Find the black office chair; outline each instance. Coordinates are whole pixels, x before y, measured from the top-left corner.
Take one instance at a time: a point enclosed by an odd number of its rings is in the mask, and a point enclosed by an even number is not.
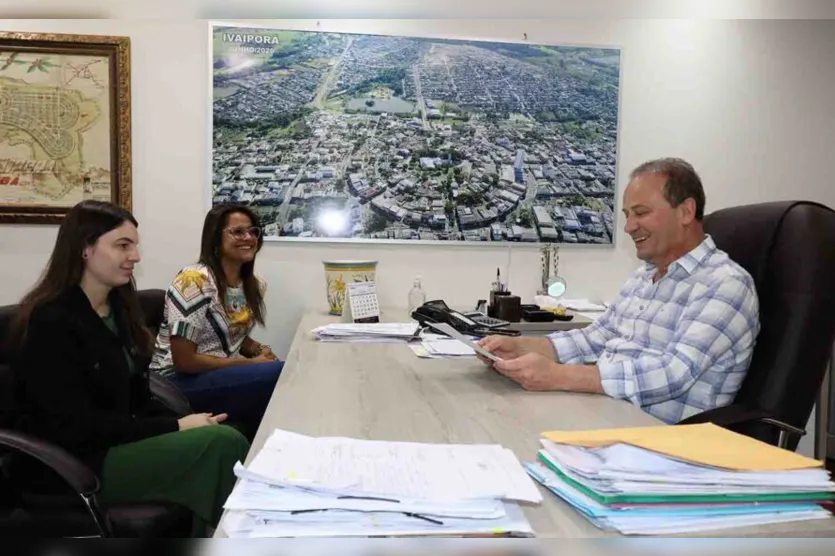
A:
[[[151,372],[149,375],[152,394],[170,409],[183,416],[187,415],[193,412],[188,400],[175,385],[155,372]],[[145,319],[145,324],[155,338],[164,317],[164,310],[166,291],[161,289],[144,289],[137,292],[141,308]]]
[[[95,496],[99,488],[98,478],[86,465],[57,445],[15,430],[14,384],[5,341],[11,317],[18,307],[14,306],[0,307],[0,537],[186,537],[190,535],[193,516],[186,508],[170,503],[135,503],[99,504]],[[32,492],[21,487],[14,474],[13,460],[20,464],[20,457],[27,457],[27,465],[44,465],[54,471],[56,480],[68,489],[55,493]],[[185,415],[191,412],[188,402],[171,383],[151,373],[152,394],[178,414]],[[147,323],[154,333],[161,322],[164,294],[162,290],[139,291]]]
[[[704,216],[705,231],[712,236],[717,246],[748,271],[754,279],[759,297],[761,330],[756,343],[748,373],[733,404],[704,412],[684,420],[680,423],[711,422],[772,444],[795,450],[811,414],[829,363],[835,338],[835,211],[818,203],[802,201],[764,203],[723,209]]]

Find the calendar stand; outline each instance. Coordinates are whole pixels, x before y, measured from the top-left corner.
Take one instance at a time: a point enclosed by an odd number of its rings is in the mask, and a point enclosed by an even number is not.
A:
[[[375,323],[380,322],[380,311],[375,282],[356,282],[347,285],[347,293],[348,301],[346,309],[350,309],[350,320],[355,323]]]

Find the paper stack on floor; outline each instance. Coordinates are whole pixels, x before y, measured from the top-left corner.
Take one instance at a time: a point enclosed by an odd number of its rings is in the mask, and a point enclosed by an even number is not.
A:
[[[525,464],[528,472],[551,491],[570,504],[599,528],[631,535],[675,534],[743,526],[828,518],[832,516],[817,503],[835,498],[835,485],[821,463],[709,424],[629,429],[545,433],[537,462]]]
[[[514,454],[498,445],[458,445],[371,441],[331,437],[317,438],[276,430],[248,467],[238,465],[235,471],[240,480],[224,506],[228,510],[220,525],[230,538],[266,537],[495,535],[499,534],[533,536],[533,532],[517,502],[541,503],[540,492]]]

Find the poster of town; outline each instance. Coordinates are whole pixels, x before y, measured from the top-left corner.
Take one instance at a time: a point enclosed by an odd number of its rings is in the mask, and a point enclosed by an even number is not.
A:
[[[266,239],[352,240],[359,241],[548,242],[609,245],[613,244],[619,100],[620,54],[618,49],[470,40],[454,40],[235,27],[212,23],[212,204],[235,202],[247,204],[258,212]]]

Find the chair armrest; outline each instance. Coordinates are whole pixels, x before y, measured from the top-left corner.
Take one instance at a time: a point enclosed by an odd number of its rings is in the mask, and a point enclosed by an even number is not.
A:
[[[787,446],[788,435],[804,436],[806,431],[776,419],[764,410],[752,409],[736,404],[725,406],[706,411],[680,421],[678,424],[690,424],[710,422],[723,427],[727,427],[754,422],[759,422],[775,426],[779,431],[778,446],[783,447]]]
[[[188,400],[172,382],[153,371],[148,371],[149,379],[149,387],[152,395],[167,408],[181,416],[185,416],[193,413],[192,409]]]
[[[38,460],[52,469],[76,492],[85,497],[92,497],[99,490],[99,480],[89,467],[64,449],[54,444],[27,434],[6,429],[0,429],[0,446],[25,454]]]

